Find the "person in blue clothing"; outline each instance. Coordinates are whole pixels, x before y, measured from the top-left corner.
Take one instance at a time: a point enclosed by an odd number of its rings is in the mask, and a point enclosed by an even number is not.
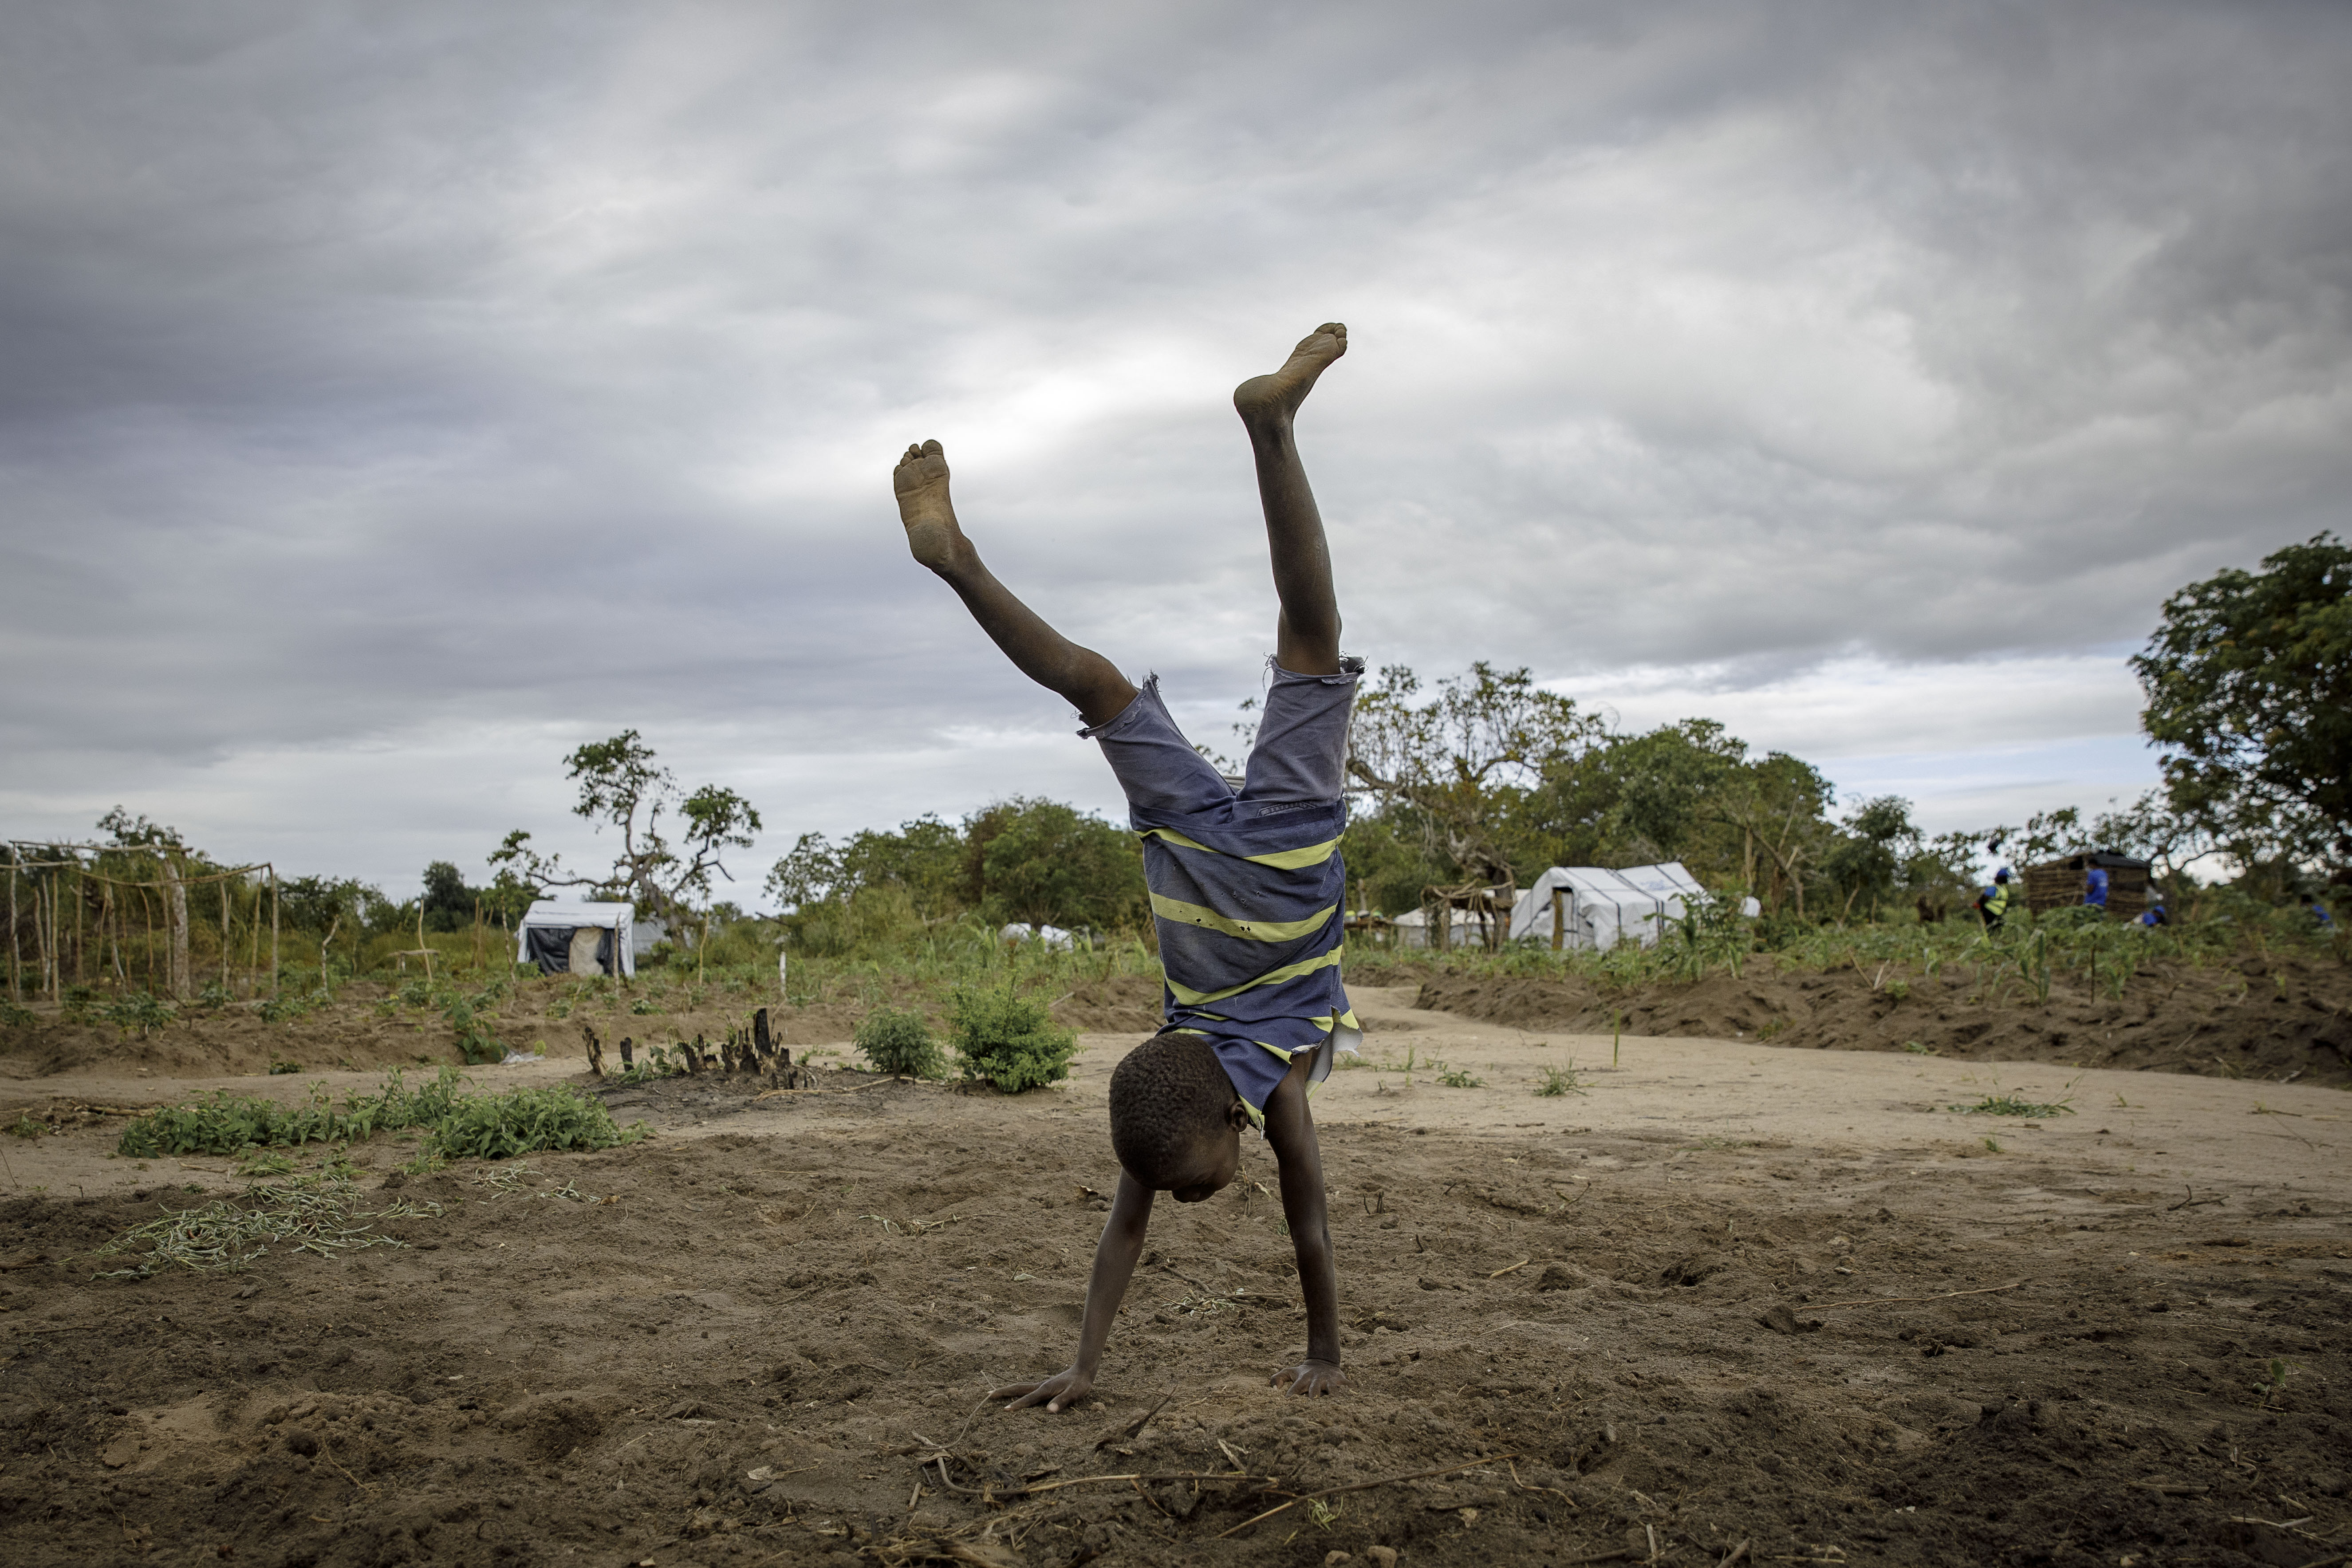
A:
[[[2301,901],[2316,927],[2325,931],[2332,929],[2335,922],[2328,910],[2313,895],[2307,893],[2301,896]]]
[[[1122,1172],[1095,1258],[1074,1363],[1064,1373],[993,1390],[991,1396],[1059,1412],[1090,1391],[1111,1325],[1139,1256],[1156,1192],[1200,1203],[1235,1180],[1243,1127],[1258,1123],[1274,1151],[1307,1313],[1307,1354],[1272,1379],[1294,1394],[1337,1394],[1345,1390],[1326,1191],[1307,1094],[1361,1034],[1339,978],[1347,877],[1340,851],[1348,724],[1363,659],[1341,656],[1339,618],[1324,528],[1295,442],[1293,417],[1318,377],[1347,351],[1345,326],[1328,322],[1302,340],[1277,371],[1243,382],[1233,397],[1253,447],[1279,610],[1269,687],[1243,784],[1232,786],[1179,731],[1150,679],[1139,689],[1101,654],[1069,642],[992,576],[961,528],[950,498],[948,464],[937,440],[909,447],[892,477],[911,554],[954,589],[976,621],[1018,669],[1073,704],[1122,785],[1141,847],[1165,975],[1163,1028],[1120,1060],[1109,1082],[1111,1141]]]
[[[1987,931],[1993,931],[2000,929],[2011,900],[2011,871],[2003,866],[1996,872],[1992,883],[1982,889],[1975,906]]]
[[[2105,910],[2108,902],[2109,877],[2106,869],[2092,861],[2086,868],[2084,904]]]
[[[2168,917],[2161,900],[2152,900],[2137,920],[2137,923],[2143,927],[2151,929],[2169,924]]]

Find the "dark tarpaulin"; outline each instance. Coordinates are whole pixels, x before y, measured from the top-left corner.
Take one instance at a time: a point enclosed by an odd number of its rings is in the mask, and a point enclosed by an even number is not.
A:
[[[570,972],[569,949],[577,928],[566,927],[528,926],[522,931],[530,961],[535,963],[546,975]],[[609,929],[600,929],[596,956],[600,972],[608,974],[614,973],[614,932]]]

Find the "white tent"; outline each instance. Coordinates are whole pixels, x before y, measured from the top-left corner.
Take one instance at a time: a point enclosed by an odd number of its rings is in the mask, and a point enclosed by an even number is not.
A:
[[[1566,929],[1562,947],[1608,950],[1625,938],[1648,947],[1659,941],[1663,921],[1682,917],[1687,898],[1706,896],[1702,888],[1677,861],[1616,871],[1597,868],[1554,868],[1542,874],[1514,905],[1511,931],[1512,939],[1552,937],[1556,889]]]
[[[524,914],[518,928],[518,963],[537,963],[544,973],[613,973],[632,977],[636,959],[633,903],[548,899],[533,904]]]
[[[1454,951],[1484,947],[1487,940],[1487,919],[1468,909],[1450,908],[1451,920],[1447,934],[1447,946]],[[1391,923],[1395,945],[1405,948],[1428,948],[1431,944],[1431,921],[1428,909],[1416,909],[1395,917]]]

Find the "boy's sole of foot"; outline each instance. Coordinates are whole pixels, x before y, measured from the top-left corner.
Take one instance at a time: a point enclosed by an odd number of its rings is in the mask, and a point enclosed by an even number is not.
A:
[[[1233,402],[1244,420],[1293,416],[1324,370],[1347,352],[1347,329],[1343,323],[1326,322],[1298,342],[1282,366],[1274,372],[1247,379],[1235,389]]]

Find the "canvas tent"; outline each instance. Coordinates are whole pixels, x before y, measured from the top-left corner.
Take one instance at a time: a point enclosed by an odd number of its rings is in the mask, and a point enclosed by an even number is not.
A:
[[[1461,907],[1441,907],[1438,913],[1450,917],[1445,946],[1452,951],[1485,947],[1487,929],[1480,916]],[[1395,945],[1405,948],[1423,949],[1431,946],[1433,922],[1430,909],[1415,909],[1394,918],[1391,927]]]
[[[1646,947],[1657,943],[1664,921],[1681,919],[1690,899],[1706,897],[1704,889],[1678,861],[1614,871],[1598,868],[1554,868],[1543,873],[1514,905],[1510,935],[1516,940],[1530,937],[1550,939],[1555,948],[1590,948],[1606,952],[1621,940],[1633,940]],[[1554,931],[1555,905],[1562,914],[1562,930]]]
[[[636,959],[633,903],[551,900],[535,902],[523,915],[518,929],[518,963],[535,963],[544,973],[599,973],[633,976]]]

